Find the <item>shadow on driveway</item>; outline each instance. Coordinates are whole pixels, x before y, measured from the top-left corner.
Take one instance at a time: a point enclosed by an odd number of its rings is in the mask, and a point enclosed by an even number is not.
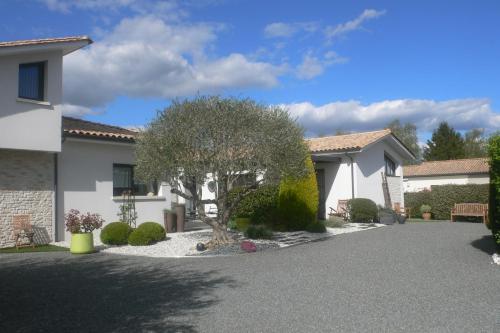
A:
[[[496,249],[495,243],[492,235],[488,235],[490,236],[483,236],[482,238],[472,241],[471,244],[474,247],[490,255],[494,255],[492,254],[495,253]]]
[[[72,256],[65,253],[43,254],[33,255],[18,255],[2,256],[0,270],[0,332],[176,332],[195,332],[194,319],[205,309],[219,302],[213,291],[221,285],[235,287],[235,282],[229,278],[221,277],[214,271],[197,271],[179,267],[171,262],[148,258],[106,255]]]

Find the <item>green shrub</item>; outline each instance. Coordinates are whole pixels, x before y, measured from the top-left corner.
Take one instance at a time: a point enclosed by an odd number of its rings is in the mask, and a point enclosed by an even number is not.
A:
[[[420,213],[422,214],[427,213],[431,213],[431,209],[432,209],[430,205],[425,205],[425,204],[420,207]]]
[[[282,181],[279,188],[278,207],[280,222],[280,226],[284,226],[286,230],[304,230],[310,224],[316,222],[319,200],[319,196],[315,172],[313,162],[309,156],[306,161],[306,165],[309,171],[308,175],[300,179],[287,178]]]
[[[334,228],[342,228],[347,222],[341,217],[331,215],[333,216],[329,216],[329,217],[324,223],[327,227]]]
[[[235,218],[231,218],[228,222],[228,225],[227,225],[230,230],[236,230],[237,228],[237,226]]]
[[[490,177],[489,192],[490,196],[489,201],[489,226],[491,230],[497,246],[497,250],[500,250],[500,135],[495,135],[490,138],[488,146],[488,152],[490,159]]]
[[[264,226],[259,225],[259,226],[254,225],[250,225],[246,230],[244,235],[248,238],[253,239],[271,239],[273,235],[272,231],[266,227]]]
[[[306,231],[313,233],[324,233],[327,231],[326,227],[324,223],[320,221],[317,221],[317,222],[310,224],[306,227]]]
[[[277,219],[277,208],[279,187],[275,185],[264,185],[253,192],[248,194],[240,201],[232,215],[233,218],[240,217],[246,217],[250,218],[253,224],[262,224],[271,225],[275,223]],[[233,200],[234,196],[236,196],[241,189],[240,188],[236,188],[231,191],[229,200]]]
[[[165,239],[166,235],[165,230],[161,225],[155,222],[144,222],[129,235],[128,241],[130,245],[137,246],[150,245]]]
[[[347,208],[349,213],[349,217],[352,222],[361,223],[370,223],[376,220],[378,216],[378,209],[376,204],[372,200],[364,198],[356,198],[348,201]]]
[[[489,195],[488,190],[488,184],[468,184],[466,185],[437,185],[431,186],[432,191],[413,192],[405,193],[405,206],[410,208],[412,217],[416,216],[420,212],[420,208],[423,204],[432,206],[431,212],[436,220],[450,220],[450,213],[455,203],[487,203]]]
[[[124,245],[128,243],[128,238],[130,234],[133,230],[127,223],[123,222],[114,222],[105,226],[101,232],[100,237],[102,243],[109,245]]]
[[[251,224],[251,219],[247,217],[237,217],[235,220],[236,228],[239,232],[240,231],[244,232]]]
[[[408,192],[404,194],[404,202],[406,207],[410,209],[410,214],[412,217],[419,216],[420,212],[420,207],[423,205],[428,205],[433,204],[431,197],[431,191],[426,190],[419,192]]]

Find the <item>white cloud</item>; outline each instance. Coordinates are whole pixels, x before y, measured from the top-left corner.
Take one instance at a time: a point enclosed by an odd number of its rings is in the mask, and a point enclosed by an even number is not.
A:
[[[342,23],[335,26],[327,26],[325,29],[325,33],[327,40],[331,40],[334,38],[352,31],[357,30],[362,28],[362,24],[366,21],[376,18],[385,14],[387,12],[384,10],[379,11],[372,9],[365,9],[358,17],[353,20]]]
[[[278,84],[278,77],[286,72],[286,65],[274,65],[268,62],[252,61],[242,54],[234,53],[222,57],[211,58],[206,50],[211,47],[217,38],[216,33],[220,27],[206,24],[169,24],[157,17],[145,16],[123,20],[101,40],[86,48],[65,57],[64,67],[65,99],[68,104],[82,106],[87,108],[102,107],[122,95],[141,98],[152,97],[171,98],[201,93],[220,92],[227,89],[254,87],[272,87]]]
[[[296,71],[296,75],[299,79],[308,80],[316,77],[322,74],[327,67],[337,64],[342,64],[348,62],[348,58],[343,57],[339,56],[335,51],[329,51],[324,54],[323,59],[314,56],[311,51],[304,55],[302,63],[298,65]]]
[[[311,33],[315,32],[318,28],[318,23],[314,22],[299,22],[287,23],[279,22],[275,22],[267,25],[264,29],[264,33],[265,37],[270,38],[280,38],[290,37],[297,33],[297,32],[302,31],[307,33]]]
[[[324,65],[318,58],[308,54],[305,55],[301,64],[297,68],[297,77],[301,79],[311,79],[317,76],[322,74],[324,71]]]
[[[77,105],[67,104],[63,104],[62,103],[61,108],[63,115],[67,116],[71,116],[80,117],[84,115],[89,114],[95,113],[89,108]]]
[[[500,114],[493,112],[489,99],[472,98],[468,99],[461,99],[441,101],[414,99],[388,100],[365,105],[355,100],[334,102],[318,106],[313,105],[309,102],[287,104],[283,105],[305,128],[308,134],[313,136],[328,133],[333,134],[337,129],[358,131],[380,129],[384,128],[389,122],[397,118],[402,122],[414,123],[420,131],[432,131],[442,121],[446,121],[458,130],[465,130],[473,128],[484,128],[488,130],[494,130],[500,128]]]

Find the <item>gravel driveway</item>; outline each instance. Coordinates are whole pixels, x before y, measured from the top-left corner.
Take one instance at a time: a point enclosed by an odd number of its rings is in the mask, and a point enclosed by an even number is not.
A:
[[[102,253],[84,256],[72,256],[68,253],[44,253],[0,256],[0,332],[330,332],[500,332],[500,267],[492,264],[487,230],[483,225],[466,223],[413,223],[336,236],[328,240],[278,250],[230,257],[166,259],[121,256]]]

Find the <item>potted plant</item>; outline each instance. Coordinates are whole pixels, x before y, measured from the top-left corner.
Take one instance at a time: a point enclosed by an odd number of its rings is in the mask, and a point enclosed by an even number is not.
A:
[[[396,220],[396,216],[395,212],[391,209],[387,208],[379,207],[379,223],[387,225],[390,225],[394,224]]]
[[[425,204],[420,207],[420,211],[424,220],[430,220],[431,218],[431,206]]]
[[[81,214],[77,209],[71,209],[65,216],[65,223],[67,231],[71,232],[72,236],[71,239],[70,252],[74,254],[86,254],[95,252],[93,238],[93,231],[102,227],[104,221],[99,214]]]

